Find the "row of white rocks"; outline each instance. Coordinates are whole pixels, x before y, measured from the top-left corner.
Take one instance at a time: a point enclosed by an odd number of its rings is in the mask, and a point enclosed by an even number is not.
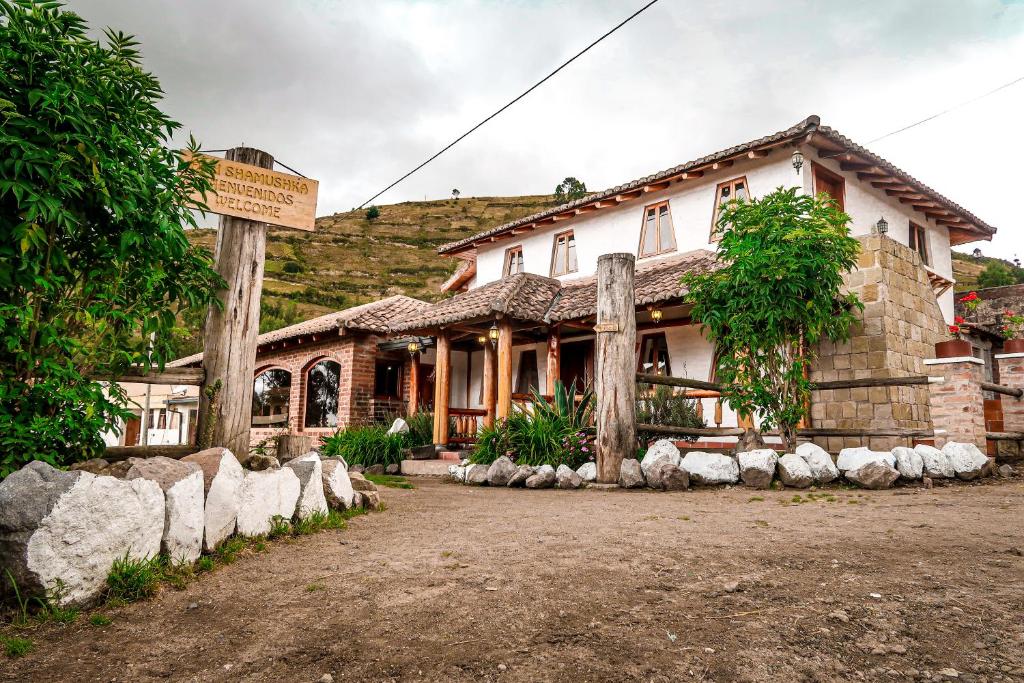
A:
[[[126,555],[143,559],[163,553],[176,562],[195,562],[203,550],[210,551],[232,535],[257,536],[269,533],[274,516],[304,519],[315,513],[327,513],[328,508],[379,507],[379,492],[361,475],[347,472],[347,464],[340,458],[321,458],[315,451],[291,460],[278,470],[246,471],[229,449],[212,448],[176,460],[164,457],[138,458],[111,464],[101,460],[90,461],[81,469],[62,472],[41,461],[30,462],[0,483],[0,577],[9,569],[23,595],[44,595],[58,587],[62,604],[84,605],[100,598],[113,560]]]
[[[812,443],[800,444],[794,452],[780,456],[772,449],[760,449],[740,453],[735,456],[695,451],[681,455],[674,442],[661,439],[650,447],[641,461],[627,459],[622,462],[618,484],[625,488],[647,487],[659,490],[680,490],[688,488],[690,484],[713,485],[742,483],[753,488],[768,488],[776,478],[785,486],[801,488],[830,483],[842,477],[864,488],[875,489],[890,488],[899,478],[908,481],[945,478],[974,479],[994,472],[994,460],[987,457],[973,444],[949,442],[941,450],[931,446],[898,447],[890,451],[873,451],[865,447],[843,449],[835,462],[827,451]],[[455,480],[472,485],[574,489],[596,480],[596,463],[588,462],[575,471],[563,464],[556,469],[549,465],[537,467],[516,464],[503,455],[490,465],[461,464],[449,466],[449,473]]]

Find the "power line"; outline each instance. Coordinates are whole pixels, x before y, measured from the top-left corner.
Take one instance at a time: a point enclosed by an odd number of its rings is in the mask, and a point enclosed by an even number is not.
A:
[[[983,94],[932,115],[914,123],[908,125],[869,141],[865,144],[872,144],[930,121],[956,110],[985,98],[1014,85],[1024,80],[1024,75],[1017,78]]]
[[[582,50],[563,63],[538,82],[493,113],[481,121],[423,162],[362,203],[357,208],[361,208],[400,183],[453,147],[462,140],[520,100],[558,73],[567,66],[601,42],[633,19],[658,2],[658,0],[652,0],[595,40]]]

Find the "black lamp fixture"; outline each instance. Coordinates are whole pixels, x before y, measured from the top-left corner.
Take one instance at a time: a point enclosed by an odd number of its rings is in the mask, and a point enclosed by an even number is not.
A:
[[[884,217],[880,217],[876,224],[876,230],[879,235],[885,235],[888,231],[888,224]]]
[[[421,351],[421,347],[420,343],[416,340],[411,340],[407,345],[407,349],[410,355],[410,356],[414,356]]]
[[[797,174],[800,174],[802,167],[804,163],[804,156],[799,150],[795,150],[792,155],[792,164]]]
[[[660,324],[663,317],[663,312],[660,308],[655,308],[650,311],[650,316],[652,320],[656,324]]]
[[[499,331],[496,323],[492,323],[492,325],[488,331],[488,337],[492,345],[492,346],[496,346],[498,339],[499,335]]]

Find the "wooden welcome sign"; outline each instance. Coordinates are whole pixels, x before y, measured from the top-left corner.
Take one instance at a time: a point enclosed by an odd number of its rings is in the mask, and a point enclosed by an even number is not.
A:
[[[282,173],[254,165],[197,154],[217,163],[213,182],[213,191],[207,195],[206,202],[211,212],[269,224],[310,231],[314,230],[318,189],[318,181],[299,176]],[[193,200],[202,201],[202,196],[194,195]]]

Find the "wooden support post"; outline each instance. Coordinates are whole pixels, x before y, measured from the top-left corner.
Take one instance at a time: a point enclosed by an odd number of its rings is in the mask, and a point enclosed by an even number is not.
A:
[[[483,396],[484,408],[487,412],[483,422],[487,427],[494,424],[496,413],[497,381],[496,352],[494,344],[489,340],[484,343],[483,382]]]
[[[441,330],[437,336],[435,372],[434,425],[434,441],[436,445],[446,446],[449,440],[450,369],[451,351],[449,334],[447,330]]]
[[[260,300],[264,271],[267,223],[221,215],[215,250],[216,269],[228,286],[217,294],[221,306],[211,305],[207,316],[204,334],[204,358],[205,380],[201,390],[198,432],[205,442],[201,446],[224,446],[241,459],[246,458],[249,451],[253,386],[260,312]],[[257,149],[239,147],[227,151],[226,159],[272,169],[273,156]]]
[[[618,482],[622,460],[627,457],[634,457],[637,445],[635,407],[636,381],[635,357],[636,329],[634,294],[635,259],[631,253],[604,254],[598,258],[597,286],[596,345],[596,389],[597,481],[603,483]]]
[[[418,409],[419,397],[420,354],[417,352],[411,354],[410,363],[409,389],[408,406],[407,412],[410,416],[416,414]]]
[[[512,398],[512,326],[510,320],[504,319],[498,322],[497,367],[497,390],[496,413],[497,419],[505,419],[511,414]]]
[[[560,330],[558,326],[550,328],[547,343],[546,378],[546,385],[545,394],[554,395],[554,388],[556,383],[560,377]]]

